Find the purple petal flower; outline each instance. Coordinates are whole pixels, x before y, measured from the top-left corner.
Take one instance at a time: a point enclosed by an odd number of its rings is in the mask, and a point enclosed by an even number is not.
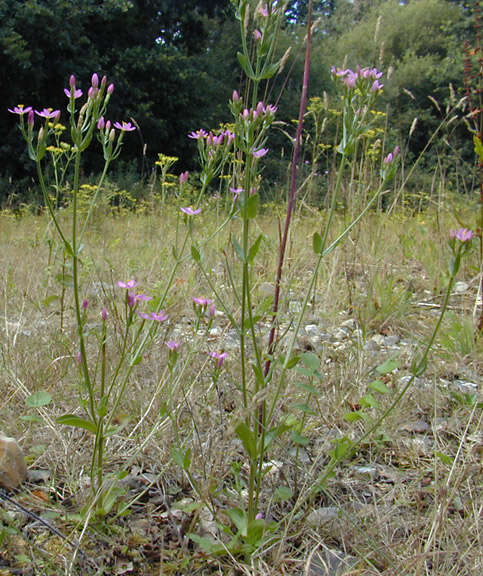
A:
[[[189,172],[187,171],[183,172],[179,175],[179,181],[181,185],[186,183],[188,179],[189,175]]]
[[[472,230],[464,228],[459,228],[461,229],[451,230],[450,233],[450,238],[452,239],[456,239],[463,243],[466,243],[471,241],[474,236],[474,234]]]
[[[226,352],[220,352],[222,353],[215,352],[211,352],[210,355],[212,358],[216,359],[216,366],[219,370],[221,368],[227,356],[228,356]]]
[[[262,37],[262,34],[259,29],[255,29],[253,32],[253,37],[255,41],[259,41]]]
[[[192,297],[192,299],[194,303],[200,305],[198,306],[204,307],[209,306],[213,304],[213,300],[206,298],[196,297]]]
[[[186,214],[191,216],[199,214],[201,212],[201,208],[195,209],[194,209],[190,206],[188,207],[181,207],[181,211]]]
[[[234,196],[235,201],[236,200],[240,194],[245,190],[241,187],[233,188],[235,187],[229,187],[230,192],[232,192]]]
[[[22,115],[30,112],[31,110],[32,112],[32,107],[25,107],[22,105],[18,105],[20,106],[16,106],[12,109],[8,109],[8,111],[14,114]]]
[[[252,153],[253,157],[258,159],[263,157],[267,154],[269,150],[266,148],[261,148],[257,150],[253,150]]]
[[[383,89],[384,85],[385,84],[382,84],[376,79],[373,83],[371,87],[371,91],[378,91]]]
[[[128,303],[129,307],[133,308],[137,303],[139,301],[147,301],[152,300],[152,297],[142,293],[138,294],[136,294],[129,292],[128,295]],[[148,318],[144,318],[147,319],[151,318],[148,314]]]
[[[136,127],[134,126],[129,122],[122,121],[122,123],[116,122],[114,122],[113,126],[118,129],[122,131],[132,131],[136,130]]]
[[[264,5],[259,5],[256,10],[256,13],[260,15],[265,18],[269,17],[268,16],[268,9],[267,4],[262,4]]]
[[[64,88],[64,92],[67,97],[71,99],[71,95],[74,99],[77,99],[82,96],[83,93],[81,89],[75,89],[75,86],[74,88],[67,89],[69,88]]]
[[[166,342],[166,346],[168,347],[170,351],[174,352],[178,350],[181,344],[180,343],[173,340],[168,340],[170,341]]]
[[[194,131],[188,134],[188,137],[192,139],[202,139],[207,137],[209,135],[208,134],[205,130],[201,129],[200,130]]]
[[[138,316],[143,319],[146,320],[150,320],[151,318],[150,314],[142,312],[137,312]]]
[[[169,316],[162,311],[158,312],[160,313],[152,312],[151,315],[151,319],[157,322],[163,322],[167,320]]]
[[[45,108],[40,112],[36,110],[35,113],[39,116],[49,119],[50,119],[54,118],[60,115],[60,110],[53,110],[50,108]]]
[[[117,283],[118,287],[126,289],[131,289],[137,286],[137,282],[133,279],[132,279],[127,282],[118,281]]]

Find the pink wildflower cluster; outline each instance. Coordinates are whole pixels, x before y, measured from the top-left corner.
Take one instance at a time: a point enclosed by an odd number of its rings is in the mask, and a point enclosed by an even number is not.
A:
[[[235,136],[231,131],[227,129],[215,134],[212,131],[208,132],[202,129],[195,131],[191,132],[188,136],[189,138],[199,140],[205,140],[207,145],[211,147],[215,147],[225,143],[230,144],[234,140]]]
[[[266,105],[261,101],[259,101],[256,107],[252,109],[245,108],[242,113],[242,117],[246,120],[255,120],[258,118],[273,117],[277,111],[277,107],[273,105]]]
[[[336,77],[342,78],[345,85],[349,88],[355,88],[357,83],[360,81],[371,82],[370,90],[374,92],[382,89],[384,85],[379,82],[379,79],[383,76],[383,72],[378,71],[376,68],[367,68],[369,67],[362,68],[358,65],[355,71],[351,69],[343,69],[332,66],[331,73]]]

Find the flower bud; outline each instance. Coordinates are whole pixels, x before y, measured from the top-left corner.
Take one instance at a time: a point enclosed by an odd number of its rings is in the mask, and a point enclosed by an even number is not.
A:
[[[82,307],[85,311],[88,307],[89,303],[88,299],[84,299],[82,303]]]
[[[111,127],[111,122],[109,119],[106,123],[105,127],[106,129],[106,131],[110,131]]]
[[[69,79],[69,83],[70,87],[75,89],[76,80],[74,75],[72,74]]]
[[[101,83],[101,87],[105,87],[107,83],[107,77],[104,75],[102,78]]]
[[[107,310],[105,307],[103,307],[101,313],[101,317],[104,322],[106,320],[108,315]]]
[[[241,99],[237,90],[234,90],[232,96],[232,100],[233,102],[237,102],[241,100]]]
[[[109,134],[109,140],[111,143],[114,142],[115,138],[115,130],[114,128],[112,129],[111,130]]]
[[[107,89],[107,94],[111,95],[113,93],[114,89],[114,84],[113,83],[109,84],[109,85]]]
[[[99,79],[97,74],[95,73],[94,73],[91,78],[91,81],[92,87],[97,88],[98,88],[99,84]]]
[[[32,110],[31,109],[28,113],[28,120],[27,118],[28,125],[31,129],[33,127],[34,123],[34,111]]]
[[[185,184],[187,181],[189,176],[189,172],[187,171],[183,172],[179,175],[179,180],[180,184]]]
[[[102,131],[105,127],[105,121],[103,116],[101,116],[98,120],[97,124],[97,128]]]

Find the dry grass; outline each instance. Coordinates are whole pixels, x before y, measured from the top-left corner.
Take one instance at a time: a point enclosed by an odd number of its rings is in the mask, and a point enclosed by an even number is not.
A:
[[[426,373],[417,382],[374,439],[363,445],[355,458],[340,467],[321,492],[310,498],[311,489],[325,465],[334,439],[344,435],[355,437],[363,430],[358,423],[347,423],[344,417],[367,391],[376,365],[397,354],[399,368],[387,376],[386,385],[395,393],[420,342],[430,334],[440,303],[449,253],[446,247],[447,232],[454,224],[449,216],[428,213],[418,216],[372,214],[341,248],[330,255],[323,269],[305,321],[333,338],[315,341],[303,329],[297,348],[317,353],[323,374],[303,427],[309,443],[298,448],[287,435],[277,443],[270,454],[273,467],[266,477],[261,508],[280,525],[281,538],[264,547],[249,565],[229,556],[209,559],[185,535],[213,525],[205,509],[177,512],[172,504],[187,498],[197,499],[190,485],[170,457],[170,447],[180,441],[193,446],[192,470],[203,493],[221,510],[233,504],[233,461],[244,475],[244,453],[232,430],[240,414],[236,348],[226,347],[231,332],[224,316],[216,318],[215,331],[206,339],[193,334],[192,295],[210,296],[209,289],[189,259],[180,268],[168,299],[169,327],[159,332],[132,379],[117,419],[129,422],[108,444],[109,470],[127,472],[120,508],[133,501],[127,516],[111,516],[89,525],[79,511],[89,504],[88,473],[91,438],[87,434],[56,424],[55,417],[80,409],[72,310],[67,290],[62,331],[60,316],[61,285],[56,278],[63,266],[59,248],[48,244],[51,236],[45,217],[0,215],[0,261],[2,270],[0,336],[1,355],[0,396],[1,429],[20,440],[32,471],[45,470],[44,476],[33,475],[14,497],[48,519],[72,539],[81,539],[84,550],[98,565],[73,562],[72,548],[9,506],[0,512],[0,574],[205,574],[316,575],[323,574],[467,576],[481,574],[481,408],[471,398],[481,381],[483,344],[461,336],[471,319],[477,289],[476,254],[466,261],[459,279],[468,285],[451,299],[452,317],[448,317]],[[120,297],[114,282],[134,277],[148,290],[162,289],[170,269],[176,217],[168,208],[164,214],[99,216],[91,227],[83,257],[82,280],[94,326],[101,306]],[[311,236],[321,223],[311,214],[297,219],[290,240],[282,323],[285,327],[313,270]],[[274,276],[277,224],[273,209],[267,208],[258,225],[267,238],[257,260],[256,295],[263,300]],[[230,244],[226,233],[203,248],[205,262],[233,311],[237,313],[220,249]],[[174,334],[185,339],[182,370],[172,382],[168,376],[165,340]],[[225,346],[229,353],[226,369],[216,387],[207,375],[208,351]],[[295,405],[306,400],[296,378],[288,388],[279,409],[281,414],[296,413]],[[39,389],[51,393],[53,403],[38,409],[27,408],[26,399]],[[205,212],[194,227],[206,238],[217,225],[214,213]],[[334,336],[344,320],[355,318],[358,328],[346,335]],[[280,486],[291,486],[294,497],[278,503],[273,495]],[[367,344],[375,337],[396,336],[393,346]],[[228,249],[225,257],[236,267],[234,254]],[[291,514],[296,501],[307,503]],[[328,551],[337,551],[339,562]],[[379,400],[385,407],[391,398]]]

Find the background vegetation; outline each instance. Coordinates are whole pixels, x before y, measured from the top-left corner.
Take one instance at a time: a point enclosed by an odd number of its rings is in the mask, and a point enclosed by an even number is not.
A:
[[[138,180],[148,177],[159,152],[179,157],[178,171],[194,168],[195,146],[186,136],[192,130],[216,125],[228,118],[226,103],[233,89],[240,88],[241,79],[236,54],[239,47],[238,27],[229,0],[87,0],[82,3],[68,0],[0,0],[0,102],[4,113],[0,128],[0,203],[14,205],[38,198],[31,167],[27,159],[16,125],[16,118],[6,113],[6,108],[22,103],[40,109],[46,106],[63,108],[62,91],[71,73],[86,82],[93,70],[106,75],[116,84],[116,95],[111,110],[113,120],[133,118],[140,128],[138,136],[126,142],[118,177]],[[450,107],[464,94],[463,69],[465,40],[472,41],[472,3],[465,0],[413,0],[405,2],[394,0],[321,0],[316,3],[310,97],[319,96],[332,90],[329,71],[331,65],[375,65],[387,71],[384,97],[393,119],[387,136],[397,142],[407,142],[408,160],[416,159]],[[280,36],[279,49],[281,55],[291,45],[292,50],[282,71],[267,89],[271,101],[280,101],[278,119],[286,124],[270,144],[281,156],[289,144],[284,132],[291,130],[296,113],[302,72],[304,25],[307,1],[294,0],[288,4],[285,28]],[[460,122],[440,135],[439,141],[451,145],[441,168],[451,181],[463,178],[466,188],[471,186],[472,145],[464,124]],[[437,140],[430,155],[426,154],[419,182],[438,161],[438,144]],[[286,171],[284,159],[271,162],[266,175],[273,180]],[[95,173],[100,168],[94,155],[86,169]]]

